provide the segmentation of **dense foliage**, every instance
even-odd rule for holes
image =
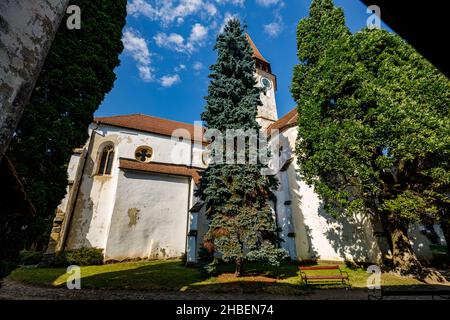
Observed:
[[[20,259],[20,263],[23,265],[36,265],[40,263],[42,261],[43,257],[43,251],[21,250],[19,254]]]
[[[123,49],[121,38],[126,16],[126,0],[111,1],[107,0],[92,1],[88,0],[71,0],[70,4],[79,6],[81,10],[81,29],[68,30],[64,19],[57,33],[29,102],[25,109],[7,155],[14,164],[29,196],[37,211],[37,216],[29,231],[28,243],[36,244],[40,247],[46,245],[48,232],[57,206],[66,192],[67,178],[67,167],[73,148],[83,145],[87,138],[87,129],[93,118],[93,114],[112,87],[116,77],[113,71],[119,64],[119,55]]]
[[[278,247],[276,224],[269,204],[270,188],[276,185],[275,180],[261,174],[262,164],[251,164],[247,158],[244,164],[235,164],[212,162],[203,174],[197,195],[205,202],[207,216],[211,219],[209,229],[204,239],[204,246],[212,252],[220,254],[223,261],[236,261],[236,275],[241,275],[244,260],[267,261],[276,265],[287,253]],[[255,63],[252,57],[252,51],[239,20],[233,19],[226,24],[223,32],[218,36],[215,48],[218,54],[217,62],[210,67],[211,72],[205,110],[201,116],[208,129],[218,129],[224,136],[227,129],[253,130],[256,134],[260,128],[256,120],[257,108],[260,104],[260,89],[256,87],[255,70]],[[221,155],[225,159],[228,152],[236,153],[236,148],[226,147]],[[220,138],[212,143],[217,144]],[[223,142],[225,146],[225,136]]]
[[[297,144],[298,164],[307,182],[313,185],[324,201],[328,210],[335,214],[364,212],[379,216],[388,235],[393,255],[393,266],[402,273],[413,273],[424,278],[430,274],[424,271],[411,248],[407,233],[408,225],[414,222],[448,221],[450,185],[450,108],[450,82],[412,48],[399,37],[384,30],[373,30],[365,29],[353,35],[346,28],[342,11],[334,7],[331,0],[313,0],[309,16],[298,24],[298,55],[301,62],[294,70],[292,93],[298,104],[299,118],[299,138]]]
[[[103,264],[103,250],[98,248],[79,248],[79,249],[68,251],[63,253],[68,265],[88,266],[91,265],[99,265]]]

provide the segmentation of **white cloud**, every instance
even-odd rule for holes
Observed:
[[[158,11],[154,8],[150,4],[143,0],[131,0],[131,1],[127,3],[127,13],[133,16],[137,16],[141,15],[146,16],[152,19],[158,15]]]
[[[154,37],[155,42],[157,46],[165,48],[179,52],[185,52],[186,50],[185,42],[183,36],[180,35],[175,33],[168,34],[160,32],[155,36]]]
[[[199,63],[198,61],[194,63],[192,67],[195,71],[199,71],[203,69],[204,67],[204,66],[200,61]]]
[[[178,74],[174,74],[176,75],[168,75],[161,77],[160,82],[162,86],[166,88],[171,87],[176,84],[180,82],[181,80]]]
[[[138,66],[139,74],[142,80],[146,81],[144,82],[149,82],[154,80],[153,70],[151,67],[147,66]]]
[[[283,28],[281,24],[277,22],[272,22],[272,23],[265,25],[264,26],[264,31],[269,37],[276,38],[281,32]]]
[[[175,21],[179,24],[183,23],[185,17],[199,13],[202,14],[207,14],[207,16],[215,16],[218,11],[214,4],[208,1],[202,0],[177,0],[179,1],[171,0],[155,1],[154,5],[150,4],[147,0],[130,0],[127,6],[127,10],[128,14],[134,17],[144,16],[153,21],[160,21],[162,25],[167,25]]]
[[[280,4],[277,9],[274,10],[273,14],[275,18],[275,20],[271,23],[267,24],[263,26],[264,32],[271,38],[275,38],[279,36],[283,30],[284,28],[284,23],[282,15],[281,16],[280,11],[283,7],[284,3],[280,1]]]
[[[208,29],[200,24],[196,23],[193,27],[190,35],[188,40],[186,42],[183,36],[176,33],[167,34],[162,32],[158,33],[154,38],[155,42],[157,46],[161,47],[178,52],[190,54],[196,50],[196,46],[203,46],[208,34]]]
[[[268,7],[272,5],[274,5],[280,2],[280,0],[256,0],[256,2],[260,5],[265,6],[263,7]]]
[[[245,0],[216,0],[217,3],[222,4],[229,3],[234,5],[238,5],[242,7],[244,6]]]
[[[136,62],[140,77],[145,81],[150,81],[154,80],[153,72],[153,68],[151,66],[151,56],[146,39],[141,36],[136,30],[129,28],[123,32],[122,40],[124,47],[125,53],[131,55]]]
[[[205,27],[198,23],[196,23],[193,27],[189,38],[189,42],[194,43],[199,43],[203,42],[206,38],[208,34],[208,28]]]
[[[178,72],[186,70],[186,66],[183,64],[181,64],[173,69],[175,70],[173,71]]]
[[[204,7],[206,11],[210,16],[214,16],[216,15],[218,11],[215,5],[211,3],[206,3],[204,6]]]

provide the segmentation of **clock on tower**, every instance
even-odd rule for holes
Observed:
[[[256,66],[256,73],[257,85],[263,89],[261,96],[261,101],[263,105],[258,107],[257,120],[261,127],[261,130],[265,131],[269,125],[278,120],[277,113],[277,109],[275,96],[276,88],[276,76],[272,72],[270,63],[264,58],[248,34],[247,37],[253,51],[253,56]]]

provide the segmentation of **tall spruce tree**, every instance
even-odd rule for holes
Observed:
[[[269,204],[270,188],[276,186],[275,178],[261,174],[262,164],[252,164],[248,161],[244,164],[229,164],[216,162],[210,164],[203,174],[197,194],[205,203],[207,216],[210,220],[209,230],[204,238],[204,246],[211,252],[219,253],[224,261],[234,261],[236,265],[236,277],[242,274],[245,260],[253,261],[257,260],[276,264],[287,255],[286,251],[278,247],[278,239],[275,221]],[[260,104],[260,89],[256,87],[255,70],[255,63],[252,57],[252,51],[239,20],[233,19],[226,24],[223,32],[218,36],[215,48],[218,54],[217,62],[210,67],[211,73],[205,110],[201,116],[208,129],[216,129],[223,133],[223,142],[225,146],[225,135],[227,129],[253,130],[256,134],[260,128],[256,120],[257,108]],[[236,148],[232,149],[225,148],[221,155],[225,161],[228,152],[236,152]],[[213,144],[220,143],[218,138]]]
[[[449,193],[450,125],[449,121],[450,85],[448,80],[398,36],[383,30],[364,30],[351,36],[345,27],[342,12],[334,7],[331,0],[313,0],[310,17],[300,22],[298,28],[298,46],[301,63],[294,71],[292,92],[299,110],[297,152],[300,169],[307,182],[313,185],[325,203],[328,211],[336,215],[357,212],[364,212],[380,217],[391,245],[393,267],[401,274],[413,274],[424,280],[443,280],[439,274],[423,267],[411,247],[407,232],[409,224],[437,220],[448,221]],[[342,32],[331,36],[337,29]]]
[[[57,206],[66,193],[67,179],[67,166],[73,149],[84,144],[88,136],[88,125],[93,121],[93,115],[105,96],[111,89],[116,78],[113,70],[120,64],[119,55],[123,49],[121,38],[126,16],[126,0],[100,0],[96,1],[86,0],[71,0],[69,5],[78,5],[81,10],[81,29],[67,29],[64,19],[57,33],[33,92],[16,132],[7,155],[14,164],[29,197],[38,213],[29,233],[29,242],[44,246],[48,240],[48,233]]]

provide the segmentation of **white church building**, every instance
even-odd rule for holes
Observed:
[[[68,166],[68,184],[66,196],[58,208],[47,253],[53,253],[85,247],[94,247],[103,249],[105,261],[121,261],[139,259],[164,259],[180,257],[185,253],[189,262],[196,262],[208,224],[202,204],[193,194],[201,178],[202,171],[207,167],[206,150],[207,144],[203,137],[204,128],[190,124],[138,114],[96,118],[89,128],[89,139],[83,147],[75,150]],[[288,251],[292,260],[311,260],[377,262],[388,252],[386,239],[378,221],[365,216],[358,216],[340,221],[333,218],[324,211],[320,200],[312,187],[306,185],[298,171],[297,159],[294,152],[297,133],[296,121],[298,116],[296,108],[278,120],[276,101],[277,79],[271,70],[271,66],[248,37],[254,53],[257,83],[267,89],[260,95],[263,105],[259,107],[257,120],[269,137],[273,129],[279,131],[281,170],[276,174],[280,184],[277,190],[273,190],[272,204],[283,247]],[[424,230],[414,226],[410,231],[414,247],[419,256],[425,259],[431,259],[430,242]],[[441,243],[445,241],[439,227],[433,226]]]

